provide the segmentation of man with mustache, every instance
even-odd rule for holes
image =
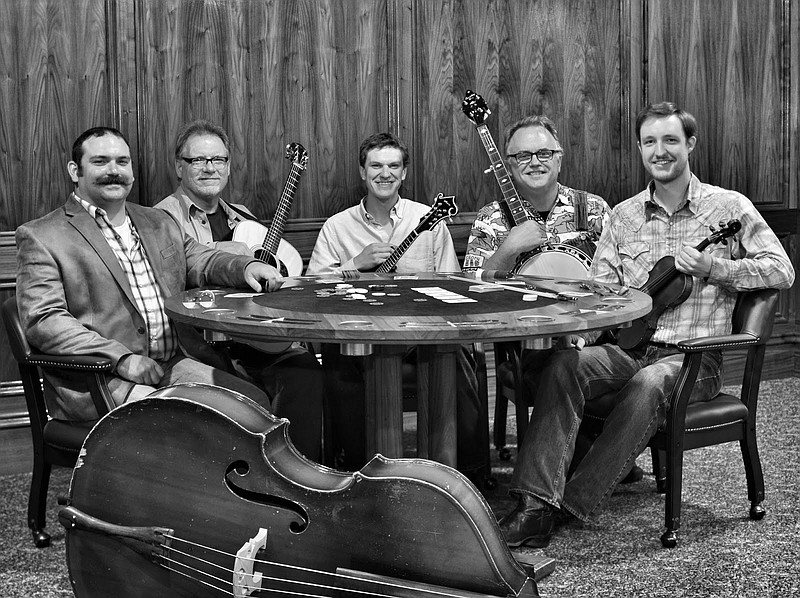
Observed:
[[[116,404],[143,398],[156,388],[185,381],[213,384],[233,389],[268,407],[269,399],[261,390],[235,376],[187,357],[164,309],[164,300],[189,288],[206,284],[274,291],[281,285],[277,270],[261,262],[208,249],[186,236],[174,220],[162,211],[126,202],[134,180],[130,148],[123,134],[114,128],[100,127],[87,130],[75,140],[67,169],[75,188],[63,206],[16,229],[17,261],[17,295],[20,318],[29,343],[41,351],[58,355],[96,355],[112,359],[114,370],[107,383]],[[99,417],[82,378],[77,376],[47,374],[44,381],[49,414],[54,418],[75,421],[92,421]]]
[[[184,125],[178,133],[175,145],[175,170],[180,183],[179,187],[154,207],[167,211],[178,222],[186,234],[205,246],[236,254],[253,257],[247,244],[231,240],[235,227],[244,220],[255,220],[255,216],[243,205],[226,202],[220,197],[228,184],[230,169],[230,143],[225,128],[205,120],[197,120]],[[225,368],[258,385],[272,398],[271,411],[276,415],[290,420],[289,432],[293,445],[313,462],[321,458],[323,377],[321,366],[314,355],[297,343],[261,343],[258,348],[233,341],[217,351],[205,346],[197,358]],[[179,333],[183,333],[185,326],[178,326]]]
[[[409,157],[407,147],[400,139],[390,133],[378,133],[364,140],[359,150],[360,174],[368,191],[358,204],[330,217],[321,229],[307,269],[308,274],[342,273],[350,270],[371,271],[384,262],[430,210],[430,206],[400,197],[400,188],[406,176]],[[339,458],[337,465],[350,471],[364,465],[364,431],[362,426],[353,426],[353,422],[364,422],[364,394],[363,367],[360,358],[341,356],[337,348],[326,345],[323,354],[323,367],[328,374],[326,394],[334,421],[334,446]],[[459,351],[458,356],[457,404],[458,408],[458,468],[480,486],[488,468],[488,429],[480,417],[480,401],[475,373],[466,351]],[[430,231],[422,232],[398,262],[395,270],[400,273],[429,272],[459,272],[460,268],[449,231],[441,221]],[[416,357],[413,351],[407,357],[407,362],[413,363]]]
[[[655,264],[664,256],[674,256],[677,270],[692,277],[692,292],[684,302],[661,313],[653,336],[644,347],[624,350],[613,341],[590,346],[597,333],[573,334],[570,348],[555,353],[541,374],[534,410],[511,481],[510,492],[518,498],[517,507],[499,523],[509,545],[547,546],[557,518],[563,514],[585,522],[593,519],[664,419],[666,403],[682,366],[683,354],[675,347],[681,340],[729,334],[738,292],[766,288],[787,289],[794,281],[794,270],[784,248],[752,203],[740,193],[700,182],[691,171],[688,160],[696,145],[696,118],[669,101],[645,107],[636,118],[636,130],[642,162],[652,180],[643,192],[616,205],[598,243],[590,274],[593,281],[642,288]],[[611,392],[616,392],[601,433],[569,479],[566,474],[586,403]],[[706,401],[714,397],[721,385],[721,352],[706,352],[690,401]],[[701,252],[695,247],[710,235],[710,227],[738,219],[742,230],[722,244],[716,244]]]

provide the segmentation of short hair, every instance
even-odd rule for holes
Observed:
[[[641,128],[645,120],[651,117],[662,118],[674,115],[678,117],[681,122],[687,139],[696,136],[697,130],[697,122],[694,116],[690,113],[682,109],[676,103],[664,101],[666,102],[654,103],[648,104],[638,113],[635,124],[637,141],[641,142]]]
[[[361,167],[365,166],[367,154],[374,149],[393,148],[400,150],[402,154],[403,165],[404,169],[409,164],[409,154],[408,149],[404,142],[396,136],[387,132],[371,135],[362,141],[359,151],[359,162]]]
[[[505,151],[512,136],[520,129],[530,127],[541,127],[548,131],[554,138],[560,149],[561,145],[558,136],[557,130],[553,121],[546,116],[542,115],[530,115],[520,119],[506,127],[503,139],[503,149]]]
[[[91,138],[109,135],[115,136],[121,139],[130,147],[130,145],[121,131],[112,127],[100,126],[91,128],[83,132],[73,143],[71,154],[72,161],[78,165],[80,171],[82,158],[84,154],[83,143]]]
[[[190,137],[197,135],[207,134],[216,136],[222,140],[226,150],[230,155],[230,149],[229,138],[224,128],[221,126],[204,119],[197,119],[182,126],[177,135],[175,145],[175,159],[178,160],[181,156],[184,147]]]

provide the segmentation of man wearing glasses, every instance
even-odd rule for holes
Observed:
[[[42,217],[20,226],[16,232],[17,258],[16,291],[20,318],[29,343],[42,352],[60,355],[98,355],[113,360],[113,372],[108,377],[108,387],[116,405],[143,398],[157,388],[183,382],[215,384],[244,394],[263,405],[270,403],[263,391],[231,374],[187,357],[164,307],[164,299],[206,282],[228,287],[277,290],[280,280],[274,268],[251,258],[212,251],[186,237],[174,221],[163,212],[126,201],[134,181],[131,152],[125,136],[117,129],[97,126],[82,133],[74,142],[67,170],[75,188],[64,205]],[[82,373],[45,376],[44,384],[49,416],[70,421],[94,421],[98,416]]]
[[[180,184],[176,191],[154,206],[169,213],[182,227],[185,233],[204,245],[230,253],[253,256],[247,244],[232,240],[233,231],[240,222],[256,218],[244,205],[225,202],[220,196],[228,183],[230,168],[229,138],[222,126],[203,120],[197,120],[187,124],[179,131],[175,145],[175,168]],[[239,343],[232,343],[216,351],[199,345],[195,357],[218,367],[224,367],[265,390],[271,399],[271,411],[276,415],[290,420],[289,434],[294,446],[310,460],[319,461],[321,457],[323,376],[321,366],[314,355],[297,343],[260,344],[259,349]]]
[[[495,201],[485,206],[479,211],[471,231],[464,261],[464,271],[475,271],[479,269],[509,271],[516,266],[519,258],[540,247],[544,242],[569,243],[575,245],[589,256],[593,255],[596,244],[609,213],[609,207],[601,197],[570,188],[558,182],[563,155],[554,123],[546,116],[526,116],[511,125],[505,131],[504,142],[507,165],[527,218],[522,224],[515,226],[505,201]]]

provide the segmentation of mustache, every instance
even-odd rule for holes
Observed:
[[[112,175],[106,175],[98,178],[96,182],[101,185],[125,185],[129,184],[128,178],[120,175],[110,174]]]

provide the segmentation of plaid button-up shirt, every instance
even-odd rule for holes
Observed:
[[[672,344],[686,339],[729,333],[737,292],[765,288],[789,288],[794,280],[794,270],[784,249],[755,206],[742,194],[700,182],[696,176],[692,175],[686,199],[671,216],[653,200],[654,183],[637,195],[617,205],[612,211],[611,218],[600,239],[589,276],[599,282],[620,284],[639,289],[647,282],[650,271],[659,259],[666,256],[677,256],[684,244],[696,246],[711,235],[711,228],[738,218],[741,224],[741,231],[727,240],[727,244],[713,244],[704,250],[712,256],[712,270],[706,280],[694,278],[692,292],[687,300],[674,308],[664,310],[651,341]]]
[[[159,362],[166,362],[176,354],[178,347],[177,335],[166,314],[162,292],[155,280],[154,273],[143,248],[138,232],[127,214],[124,225],[130,229],[131,247],[126,247],[122,237],[108,220],[107,214],[103,209],[93,205],[73,194],[75,198],[94,219],[117,258],[126,276],[139,311],[145,321],[148,344],[148,357]]]

